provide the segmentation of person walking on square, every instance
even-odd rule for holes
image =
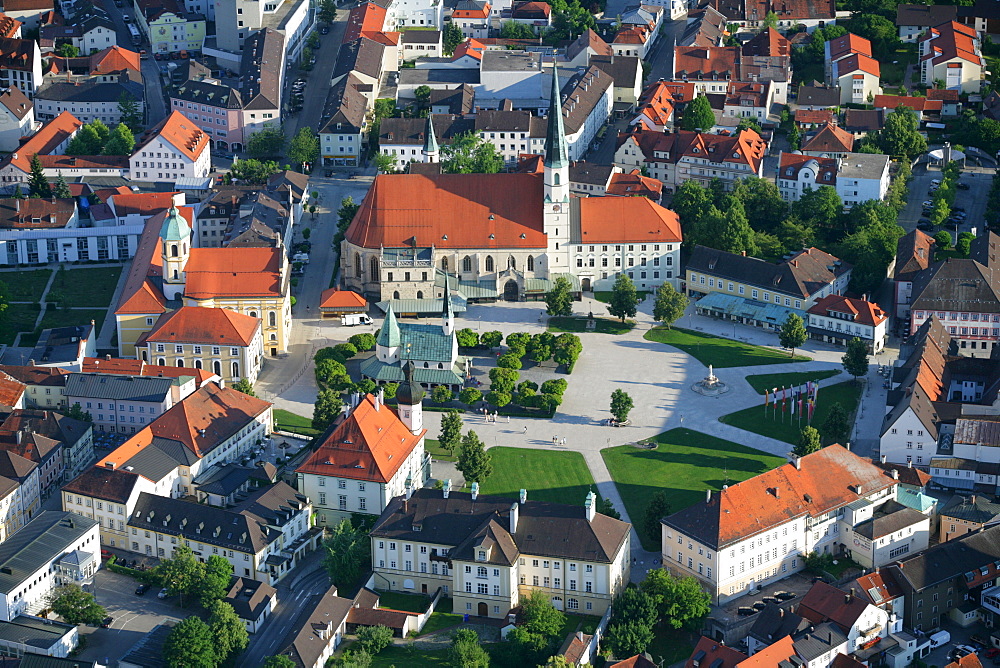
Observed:
[[[526,424],[523,428],[523,432],[521,433],[526,434],[527,432],[527,430],[528,428]]]

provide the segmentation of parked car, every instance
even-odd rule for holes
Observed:
[[[957,645],[949,652],[948,659],[953,662],[956,661],[960,658],[970,654],[975,654],[976,652],[975,648],[968,645]]]
[[[109,616],[107,616],[102,619],[101,626],[103,628],[109,628],[111,625],[113,621],[113,617]]]
[[[328,177],[333,177],[334,175],[334,170],[330,169],[326,169],[328,170],[325,170],[325,176]]]
[[[938,185],[942,182],[941,181],[940,179],[932,179],[931,182],[931,184]]]
[[[952,211],[958,212],[965,213],[965,208],[961,206],[952,206]]]
[[[922,219],[917,225],[917,229],[924,231],[929,231],[934,228],[933,224],[927,219]]]
[[[135,590],[135,595],[142,596],[150,589],[150,585],[145,583],[141,583]]]
[[[109,550],[101,548],[101,558],[105,561],[110,559],[113,555]]]
[[[124,21],[126,24],[131,22],[131,18],[129,14],[127,12],[123,12],[122,17]]]
[[[330,30],[331,29],[327,26],[322,26],[320,29],[320,34],[325,35],[329,34]]]
[[[165,599],[169,597],[169,592],[167,588],[163,588],[158,592],[157,597],[160,599]]]

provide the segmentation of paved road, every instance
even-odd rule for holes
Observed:
[[[161,78],[156,62],[150,52],[149,59],[141,62],[142,74],[146,95],[147,112],[145,126],[150,127],[166,117],[166,104],[165,99],[166,89]],[[115,24],[118,44],[127,49],[149,49],[148,43],[138,47],[133,47],[130,34],[123,19],[123,12],[131,13],[131,1],[126,7],[120,8],[116,7],[113,2],[105,2],[103,7]],[[133,22],[136,17],[132,16]]]
[[[312,127],[315,132],[319,130],[326,98],[330,88],[330,81],[343,35],[346,29],[348,12],[344,10],[337,10],[337,21],[330,26],[330,33],[321,37],[321,46],[315,53],[316,63],[312,71],[290,71],[285,80],[284,100],[289,100],[292,81],[301,76],[305,78],[307,83],[303,97],[303,110],[285,117],[284,127],[289,140],[302,127]]]

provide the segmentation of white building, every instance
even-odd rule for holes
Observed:
[[[562,88],[562,109],[570,160],[580,160],[591,145],[598,132],[610,118],[614,101],[613,97],[614,83],[612,77],[595,65],[589,67],[583,72],[573,76]]]
[[[38,43],[32,39],[0,38],[0,87],[15,86],[23,92],[31,99],[43,80],[41,55]]]
[[[402,30],[414,27],[432,27],[440,29],[444,27],[442,20],[444,2],[440,0],[391,0],[386,8],[386,14],[385,29],[389,31]]]
[[[861,202],[869,200],[884,200],[890,186],[889,159],[888,155],[851,153],[840,159],[788,153],[783,152],[779,159],[777,182],[782,198],[790,202],[798,201],[805,191],[827,185],[835,188],[846,211]]]
[[[196,390],[195,377],[181,378],[168,378],[92,373],[74,373],[67,377],[64,393],[68,406],[79,403],[83,411],[91,413],[96,430],[123,433],[135,433],[161,416],[176,403]]]
[[[973,28],[954,21],[950,21],[932,28],[918,40],[919,52],[919,67],[922,83],[932,87],[938,81],[944,82],[944,87],[949,90],[957,90],[963,93],[979,93],[984,82],[986,62],[982,55],[980,42],[977,31]]]
[[[865,300],[836,295],[828,295],[814,304],[808,311],[807,329],[811,338],[845,346],[850,339],[859,338],[865,342],[870,352],[877,354],[883,349],[887,336],[887,328],[888,314],[876,304]]]
[[[35,116],[32,102],[16,87],[12,86],[0,91],[0,149],[7,152],[16,150],[20,144],[20,139],[32,133],[35,129]]]
[[[538,108],[545,103],[545,86],[549,78],[543,74],[541,53],[512,50],[485,50],[482,55],[478,84],[474,84],[476,105],[482,108],[499,108],[503,100],[510,100],[515,108]]]
[[[139,142],[136,150],[129,160],[130,177],[134,180],[175,182],[180,179],[191,178],[205,178],[211,173],[210,140],[207,134],[180,112],[175,110],[164,120],[149,130]]]

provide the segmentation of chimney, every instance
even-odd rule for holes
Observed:
[[[592,522],[596,514],[596,496],[592,490],[587,495],[585,502],[585,511],[587,522]]]
[[[519,493],[519,503],[523,504],[526,502],[527,498],[527,494],[526,489],[521,489]]]
[[[447,499],[449,497],[452,486],[451,479],[447,479],[444,483],[443,490],[443,498]]]
[[[108,361],[110,361],[112,358],[113,357],[109,354],[106,354],[105,359]]]
[[[974,506],[976,503],[976,495],[974,494],[969,497],[969,504]]]
[[[577,631],[576,636],[578,641],[582,642],[583,640],[583,632],[581,631]]]
[[[793,463],[795,467],[797,470],[801,470],[801,457],[794,457],[793,459]]]
[[[912,461],[908,461],[907,464],[907,468],[913,469],[912,468]]]
[[[884,464],[887,462],[887,455],[884,455],[884,454],[880,456],[880,461],[883,465]]]
[[[895,481],[899,479],[899,474],[898,470],[894,468],[891,472],[892,477]]]
[[[741,251],[741,256],[746,257],[747,255],[746,249]]]
[[[512,535],[516,533],[517,529],[518,522],[519,516],[519,503],[512,503],[509,512],[509,523],[510,527],[509,530]]]
[[[710,503],[712,494],[712,491],[710,488],[706,489],[706,503]]]
[[[479,483],[474,481],[471,485],[471,500],[476,502],[479,492]]]
[[[845,604],[849,604],[852,602],[853,596],[853,588],[851,591],[845,594]]]

